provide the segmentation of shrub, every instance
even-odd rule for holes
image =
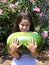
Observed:
[[[29,11],[32,15],[33,17],[34,15],[35,21],[34,19],[34,24],[35,28],[34,26],[35,30],[36,31],[41,35],[43,31],[45,31],[49,32],[49,8],[48,4],[49,6],[48,0],[0,0],[0,41],[6,41],[7,37],[11,34],[12,27],[18,12],[22,11],[20,10]],[[43,38],[44,44],[46,41],[44,41],[44,39],[48,40],[47,41],[48,44],[49,42],[49,36],[48,38],[49,34],[48,32],[48,36],[46,38]]]

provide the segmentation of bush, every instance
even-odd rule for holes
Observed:
[[[7,38],[11,33],[12,27],[18,12],[22,11],[20,10],[29,11],[32,15],[33,17],[34,15],[35,21],[34,19],[34,24],[35,28],[34,26],[35,30],[36,31],[43,37],[43,43],[46,44],[44,43],[49,44],[49,36],[48,38],[49,33],[48,34],[49,31],[49,8],[48,4],[49,6],[48,0],[3,0],[5,1],[1,0],[0,1],[0,41],[5,41],[5,43]],[[45,37],[42,36],[43,31],[46,31],[47,31],[48,35]],[[44,36],[45,36],[45,35],[44,34]],[[47,40],[44,40],[45,39]],[[44,33],[45,33],[45,32],[44,32]]]

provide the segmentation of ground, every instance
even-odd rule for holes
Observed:
[[[36,65],[49,65],[49,46],[47,46],[45,50],[44,50],[39,53],[36,61]],[[4,45],[0,45],[0,65],[11,65],[11,63],[12,57],[6,52],[8,51],[4,51],[5,49],[4,50]]]

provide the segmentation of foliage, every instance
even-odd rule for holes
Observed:
[[[0,40],[5,41],[6,41],[6,40],[9,35],[10,34],[11,34],[12,27],[18,12],[23,11],[21,10],[28,11],[29,11],[35,19],[34,21],[35,31],[36,31],[42,36],[44,45],[46,43],[48,43],[49,45],[49,36],[48,38],[49,34],[48,31],[49,33],[49,5],[48,0],[0,0]],[[48,34],[47,37],[44,38],[42,35],[43,31],[47,31]]]

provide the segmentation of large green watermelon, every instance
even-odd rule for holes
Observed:
[[[20,49],[19,48],[19,52],[21,48],[21,51],[25,52],[24,51],[26,52],[27,49],[26,48],[24,45],[24,43],[28,44],[28,40],[30,39],[34,39],[35,42],[36,40],[37,46],[40,46],[42,41],[42,37],[38,34],[34,32],[14,32],[16,33],[12,33],[7,39],[7,46],[9,47],[10,44],[14,38],[17,38],[19,40],[18,43],[18,44],[22,43],[22,45]]]

